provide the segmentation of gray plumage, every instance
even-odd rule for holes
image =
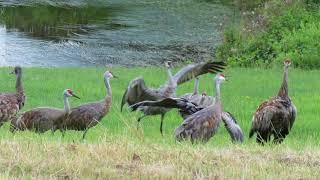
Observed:
[[[144,101],[155,101],[170,97],[175,97],[175,93],[177,85],[179,85],[201,75],[207,73],[215,73],[220,72],[225,68],[225,63],[221,62],[209,62],[205,63],[201,63],[189,65],[183,68],[173,76],[171,72],[171,67],[169,63],[166,64],[167,68],[168,74],[169,79],[166,84],[157,89],[151,89],[146,86],[144,81],[141,77],[133,80],[130,82],[123,96],[121,104],[121,111],[122,111],[124,104],[132,105]],[[141,111],[145,114],[142,117],[138,118],[138,123],[144,117],[148,115],[161,115],[160,131],[162,135],[162,126],[165,113],[171,109],[160,107],[141,107]]]
[[[288,69],[291,63],[290,61],[284,61],[284,70],[283,81],[277,96],[271,98],[260,105],[254,115],[252,121],[252,127],[249,134],[250,139],[256,132],[257,134],[256,142],[263,144],[265,142],[270,141],[272,135],[274,137],[273,142],[277,143],[281,143],[289,133],[292,127],[295,120],[297,111],[295,106],[291,100],[288,94]]]
[[[231,138],[232,142],[243,142],[244,140],[244,135],[241,128],[237,122],[236,118],[229,112],[222,112],[222,119],[224,123],[225,127],[227,130]]]
[[[197,105],[197,109],[199,110],[209,106],[215,103],[215,98],[211,96],[209,96],[205,93],[199,94],[199,80],[197,77],[195,81],[194,92],[192,93],[188,93],[182,96],[182,98],[187,100],[189,102]],[[238,124],[236,118],[229,112],[222,112],[222,119],[227,130],[231,138],[232,142],[243,142],[244,138],[244,136],[243,132],[241,128]],[[190,115],[194,113],[192,111],[190,112],[185,108],[189,106],[182,106],[182,109],[180,106],[180,112],[181,116],[185,119]]]
[[[73,97],[80,98],[74,94],[71,89],[67,89],[63,91],[64,105],[64,109],[61,109],[49,107],[41,107],[30,110],[23,113],[19,115],[11,121],[11,126],[9,131],[14,132],[18,130],[22,131],[27,130],[34,130],[35,132],[42,133],[47,131],[50,130],[54,131],[61,128],[60,126],[64,120],[70,112],[70,106],[68,101],[68,97]]]
[[[206,142],[215,134],[220,124],[221,120],[222,108],[220,98],[220,86],[221,82],[225,80],[224,76],[220,74],[218,74],[215,78],[215,87],[216,91],[215,100],[216,98],[215,103],[198,111],[195,113],[187,117],[183,123],[175,130],[175,134],[176,140],[181,141],[181,140],[190,139],[192,143],[193,142],[197,141]]]
[[[176,108],[180,109],[180,113],[186,118],[182,125],[178,127],[175,131],[175,136],[178,141],[190,138],[192,142],[197,141],[201,141],[206,142],[214,135],[216,131],[219,126],[221,119],[221,112],[222,114],[220,99],[220,84],[224,79],[223,75],[218,74],[215,79],[216,89],[216,96],[217,100],[213,103],[206,107],[202,107],[197,104],[190,101],[184,98],[167,98],[162,100],[156,101],[147,101],[141,102],[131,106],[132,110],[135,110],[141,106],[155,106],[171,108]]]
[[[77,107],[71,109],[71,113],[68,116],[64,121],[63,123],[64,129],[82,131],[84,131],[82,138],[84,139],[87,132],[89,128],[93,127],[98,124],[107,113],[108,113],[111,106],[112,94],[110,83],[109,79],[115,77],[110,71],[106,71],[104,74],[104,80],[106,88],[107,91],[106,96],[103,100],[95,102],[84,104]]]
[[[144,101],[130,106],[132,109],[134,111],[141,106],[154,106],[170,108],[175,108],[179,109],[179,111],[184,120],[185,119],[186,119],[191,115],[205,108],[214,104],[214,101],[210,104],[207,106],[199,105],[193,102],[183,98],[168,98],[158,101]],[[230,112],[222,112],[222,120],[231,138],[232,142],[243,142],[244,138],[244,135],[241,128],[238,124],[236,119],[235,118]],[[204,99],[207,96],[203,95]]]
[[[213,96],[209,96],[205,93],[199,94],[199,79],[196,77],[194,91],[193,93],[188,93],[179,98],[166,98],[162,100],[156,101],[144,101],[131,106],[130,106],[134,112],[138,108],[143,106],[147,106],[154,107],[154,106],[170,108],[175,108],[179,109],[179,112],[183,119],[187,119],[191,115],[204,108],[214,104],[215,100]],[[222,119],[227,130],[231,138],[232,142],[243,142],[244,138],[244,135],[234,116],[229,112],[222,112]]]
[[[23,107],[25,102],[25,96],[22,83],[22,68],[18,66],[16,66],[13,72],[11,73],[16,75],[16,92],[14,93],[1,93],[0,96],[0,126],[2,126],[4,122],[9,121],[11,121]]]

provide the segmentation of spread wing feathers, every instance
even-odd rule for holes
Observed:
[[[200,107],[206,107],[211,105],[215,103],[215,98],[211,96],[196,94],[197,95],[191,94],[186,94],[181,97],[181,98],[185,99],[193,103],[198,105]]]
[[[224,62],[204,62],[206,63],[191,64],[186,66],[179,71],[174,75],[173,79],[178,85],[188,81],[194,78],[203,74],[210,73],[215,73],[222,72],[226,65]]]
[[[174,108],[181,109],[179,110],[188,114],[188,115],[193,114],[198,111],[202,109],[202,108],[197,107],[197,104],[192,103],[185,99],[181,98],[167,98],[157,101],[146,101],[140,102],[130,106],[130,109],[131,107],[132,111],[136,111],[139,107],[148,106],[152,106],[170,108]]]
[[[290,130],[294,122],[294,121],[296,114],[295,106],[292,104],[290,100],[286,100],[281,98],[274,97],[269,100],[262,103],[258,108],[252,119],[252,127],[249,134],[249,139],[253,136],[255,132],[266,133],[271,133],[271,131],[276,130],[274,131],[281,130]]]
[[[162,97],[161,96],[156,90],[150,89],[146,86],[143,78],[139,77],[131,81],[128,86],[126,90],[123,95],[121,103],[121,111],[122,111],[124,104],[128,103],[128,105],[132,105],[139,102],[149,100],[154,100],[152,101],[158,100]]]
[[[232,142],[243,142],[244,139],[244,135],[241,128],[240,127],[237,123],[237,121],[233,115],[229,112],[222,112],[222,119],[229,134],[232,140]]]
[[[197,141],[206,142],[214,135],[218,128],[221,120],[221,114],[219,113],[215,113],[215,112],[212,108],[212,106],[209,107],[201,110],[189,116],[175,131],[175,137],[177,141],[180,141],[185,140],[190,138],[192,142],[193,142]]]

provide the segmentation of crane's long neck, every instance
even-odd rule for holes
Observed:
[[[169,83],[168,84],[174,87],[176,87],[177,86],[173,78],[172,71],[171,73],[171,69],[169,66],[167,69],[167,72],[169,80],[168,79]]]
[[[68,99],[68,98],[65,94],[64,96],[64,108],[66,113],[69,114],[71,113],[70,109],[70,105]]]
[[[194,91],[194,95],[199,94],[199,78],[196,78],[195,80]]]
[[[104,79],[105,83],[107,96],[110,97],[112,96],[112,92],[109,79],[110,78],[106,77]]]
[[[221,81],[217,79],[215,81],[215,102],[213,106],[214,111],[219,114],[220,117],[221,114],[221,110],[222,112],[221,108],[222,108],[221,104],[220,89],[220,85]]]
[[[286,66],[285,65],[284,70],[283,81],[279,91],[278,94],[279,97],[288,97],[288,67]]]
[[[16,77],[16,92],[19,93],[23,92],[22,77],[22,72],[19,72]]]
[[[220,81],[219,80],[215,80],[215,96],[216,102],[220,102]]]

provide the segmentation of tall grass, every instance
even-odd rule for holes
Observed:
[[[111,70],[120,78],[111,80],[113,95],[112,109],[99,125],[89,130],[85,142],[81,141],[81,132],[68,131],[63,139],[60,132],[40,134],[25,132],[10,133],[8,124],[0,128],[0,172],[5,177],[11,176],[26,177],[76,177],[80,178],[91,177],[144,177],[148,176],[169,178],[186,177],[232,177],[245,178],[249,176],[261,178],[267,176],[275,178],[277,173],[283,176],[294,177],[311,177],[315,175],[320,176],[318,171],[320,160],[320,130],[319,95],[320,81],[318,77],[319,71],[307,71],[299,69],[290,69],[289,80],[289,93],[298,110],[298,116],[290,134],[280,146],[268,145],[263,147],[256,145],[255,140],[246,138],[251,124],[251,118],[257,107],[262,101],[277,93],[282,79],[282,68],[265,69],[230,68],[224,73],[231,77],[228,82],[222,85],[222,100],[224,109],[233,113],[237,119],[246,136],[245,142],[240,145],[233,145],[226,131],[222,125],[218,132],[207,144],[192,145],[188,142],[180,144],[175,142],[172,135],[174,130],[183,121],[174,109],[166,115],[164,123],[164,137],[159,133],[160,117],[147,117],[143,119],[138,131],[136,120],[142,113],[131,113],[126,107],[124,112],[120,112],[120,103],[122,95],[129,81],[138,76],[143,76],[148,86],[157,87],[166,81],[166,74],[164,69],[155,67],[145,68],[115,68]],[[24,111],[40,106],[63,107],[62,91],[66,88],[72,88],[82,99],[70,99],[71,106],[76,106],[83,103],[102,99],[106,93],[102,78],[105,69],[75,68],[50,69],[46,68],[25,68],[23,77],[27,99]],[[0,68],[0,92],[14,91],[15,77],[9,74],[10,68]],[[211,95],[213,92],[212,75],[206,75],[201,78],[200,89]],[[179,86],[177,94],[181,95],[193,90],[193,81]]]

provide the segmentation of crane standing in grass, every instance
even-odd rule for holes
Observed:
[[[23,107],[25,102],[25,96],[22,83],[22,69],[20,66],[16,66],[11,74],[15,74],[16,76],[16,92],[14,93],[0,93],[0,126],[2,126],[4,122],[12,120]]]
[[[64,105],[64,109],[53,108],[49,107],[41,107],[30,110],[21,114],[17,117],[12,120],[11,123],[10,132],[14,132],[18,130],[22,131],[25,130],[34,130],[39,133],[42,133],[52,129],[53,132],[58,129],[62,130],[61,129],[61,125],[62,125],[64,120],[70,113],[70,107],[68,99],[70,97],[75,97],[79,99],[81,99],[76,95],[75,95],[71,89],[66,89],[63,93]]]
[[[210,73],[215,73],[220,72],[225,68],[225,63],[221,62],[211,62],[201,63],[189,65],[183,68],[173,76],[171,70],[171,62],[166,62],[167,71],[169,79],[166,84],[157,89],[152,89],[147,87],[144,82],[143,78],[138,78],[131,81],[128,86],[123,96],[121,106],[121,112],[123,107],[126,102],[129,106],[146,100],[151,101],[155,101],[170,97],[174,97],[177,86],[203,74]],[[141,120],[141,119],[149,115],[161,115],[160,132],[163,133],[163,128],[162,130],[164,116],[170,109],[162,107],[141,107],[141,111],[145,114],[143,116],[138,118],[138,124]]]
[[[181,98],[167,98],[162,100],[156,101],[144,101],[131,106],[132,110],[134,111],[141,106],[154,106],[170,108],[178,108],[181,116],[182,116],[184,120],[186,119],[197,112],[214,104],[215,102],[215,98],[210,96],[207,96],[205,93],[199,94],[198,85],[198,79],[196,79],[194,92],[183,95]],[[236,120],[232,114],[228,112],[222,112],[222,119],[229,134],[233,142],[243,142],[244,138],[243,132],[242,131]]]
[[[211,105],[215,103],[215,97],[209,96],[204,92],[201,94],[199,94],[199,78],[196,78],[195,82],[194,91],[193,93],[188,93],[182,96],[181,98],[186,100],[188,101],[185,101],[177,100],[181,102],[179,103],[177,102],[173,104],[179,104],[179,106],[175,106],[175,108],[179,108],[181,116],[185,119],[192,114],[196,112],[195,109],[198,111]],[[244,135],[241,128],[238,124],[236,119],[230,112],[224,111],[226,112],[222,112],[222,120],[231,138],[232,142],[243,142],[244,138]],[[190,107],[189,108],[190,104],[191,103],[197,107],[192,109],[194,111],[189,111]],[[182,102],[187,102],[185,103],[180,103]]]
[[[69,130],[73,130],[84,131],[82,138],[83,139],[84,139],[86,134],[89,129],[89,128],[93,127],[98,124],[107,113],[108,113],[111,106],[112,96],[112,92],[110,82],[110,78],[117,78],[110,71],[106,71],[104,74],[104,81],[106,88],[106,95],[104,99],[100,101],[84,104],[77,107],[71,109],[71,113],[68,116],[64,121],[63,123],[64,130],[68,129]]]
[[[273,134],[275,144],[276,143],[281,143],[289,133],[292,127],[295,120],[297,111],[295,106],[291,100],[288,94],[288,70],[291,63],[289,59],[284,62],[284,70],[283,81],[279,91],[276,97],[273,97],[266,101],[261,104],[258,108],[253,117],[252,122],[252,127],[249,134],[250,139],[257,132],[257,137],[256,139],[258,143],[262,144],[269,141]]]
[[[175,131],[175,136],[178,141],[184,140],[190,138],[192,142],[199,141],[206,142],[214,135],[218,128],[221,120],[222,109],[220,97],[220,85],[225,79],[224,75],[220,74],[217,74],[215,78],[215,87],[216,91],[215,94],[215,103],[189,116]]]

